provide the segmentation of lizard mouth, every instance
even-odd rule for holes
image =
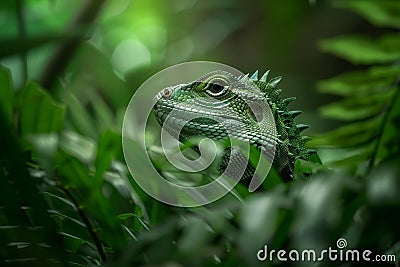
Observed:
[[[164,101],[160,98],[153,108],[155,112],[157,118],[161,119],[161,122],[164,122],[168,115],[176,119],[184,120],[192,117],[201,118],[205,118],[217,120],[238,120],[237,115],[233,113],[233,111],[225,114],[221,114],[220,109],[210,108],[211,107],[205,108],[200,108],[200,106],[193,105],[190,103],[185,103],[183,104],[177,101],[167,101],[169,102]]]

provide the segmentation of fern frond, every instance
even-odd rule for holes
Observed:
[[[344,149],[341,157],[331,162],[331,165],[351,167],[358,167],[364,174],[368,174],[373,167],[397,154],[400,148],[400,142],[398,137],[400,112],[399,106],[400,102],[399,84],[400,76],[400,33],[386,33],[376,40],[360,35],[343,36],[321,41],[320,46],[322,50],[344,59],[351,63],[369,65],[364,70],[346,73],[330,79],[319,82],[318,86],[319,92],[341,96],[342,100],[321,107],[320,111],[324,117],[345,122],[345,124],[332,131],[321,135],[310,141],[308,145],[312,147],[327,147]],[[370,1],[340,1],[338,5],[351,10],[355,10],[373,23],[390,26],[396,26],[396,22],[378,21],[377,16],[370,12],[371,6],[380,6],[382,12],[388,12],[387,5]],[[398,4],[395,8],[400,8]]]

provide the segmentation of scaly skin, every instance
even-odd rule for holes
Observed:
[[[193,137],[201,136],[210,138],[216,141],[225,142],[229,137],[248,142],[262,153],[268,160],[273,161],[273,166],[278,172],[282,179],[288,181],[294,179],[294,163],[297,158],[308,160],[310,153],[304,146],[305,140],[299,133],[309,126],[301,124],[296,125],[294,118],[302,112],[288,110],[287,105],[295,98],[282,99],[280,92],[276,87],[281,78],[278,77],[267,81],[268,71],[258,80],[258,71],[251,76],[236,77],[225,71],[216,71],[207,74],[192,83],[179,85],[167,88],[160,92],[158,101],[154,107],[154,112],[157,120],[169,132],[179,134],[179,139],[182,143]],[[249,161],[241,153],[228,148],[224,153],[220,171],[224,170],[231,154],[237,162]],[[242,178],[245,181],[253,177],[254,167],[249,163]],[[173,119],[164,124],[169,114]],[[275,156],[273,156],[275,147]]]

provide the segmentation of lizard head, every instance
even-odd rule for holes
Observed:
[[[164,129],[182,142],[194,137],[207,137],[213,140],[226,140],[232,137],[249,143],[262,151],[269,160],[273,161],[278,172],[284,179],[291,180],[293,176],[294,163],[297,158],[308,160],[313,152],[306,149],[304,145],[306,141],[300,133],[309,126],[302,124],[296,124],[294,120],[301,111],[290,111],[286,106],[296,98],[282,99],[281,90],[275,87],[282,78],[278,77],[267,80],[269,70],[258,80],[258,71],[249,78],[245,76],[238,77],[223,71],[215,71],[206,74],[195,81],[185,84],[181,84],[163,89],[157,96],[157,100],[153,109],[156,119]]]
[[[259,90],[247,76],[241,77],[237,77],[228,72],[220,71],[215,71],[206,74],[195,81],[185,84],[181,84],[163,89],[157,96],[157,101],[154,107],[154,113],[157,120],[168,132],[178,134],[181,141],[197,136],[201,136],[210,138],[214,140],[224,140],[229,136],[254,143],[261,142],[255,136],[261,136],[261,130],[268,130],[273,133],[274,122],[272,116],[266,115],[271,114],[265,94]]]

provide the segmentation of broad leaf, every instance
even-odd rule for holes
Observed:
[[[28,134],[57,132],[62,129],[65,110],[65,107],[55,101],[38,85],[36,83],[30,82],[23,88],[18,97],[19,117],[19,126],[20,130],[23,135]]]
[[[382,116],[378,116],[380,117],[370,119],[370,120],[353,123],[346,125],[340,127],[332,131],[315,137],[307,144],[311,147],[349,147],[361,145],[368,143],[375,139],[379,133],[379,131],[382,121]]]
[[[400,65],[390,65],[388,66],[381,66],[373,67],[367,70],[351,72],[348,72],[332,78],[318,82],[318,88],[320,92],[343,96],[349,96],[353,98],[364,95],[365,96],[372,93],[385,92],[397,81],[400,74]]]
[[[357,13],[365,18],[370,22],[376,26],[383,27],[390,27],[400,29],[400,17],[397,15],[400,14],[400,6],[397,1],[387,0],[382,0],[378,1],[374,0],[351,0],[353,1],[346,0],[342,0],[333,2],[334,6],[348,9],[353,11]]]
[[[363,36],[350,36],[336,37],[322,41],[319,46],[322,51],[327,52],[347,60],[355,64],[365,64],[386,63],[395,61],[400,59],[400,36],[396,34],[387,34],[377,40],[375,39]]]
[[[340,101],[330,104],[323,106],[320,110],[322,115],[329,118],[337,119],[345,121],[351,121],[370,118],[374,116],[383,110],[389,105],[390,101],[394,94],[394,90],[379,94],[371,94],[363,96],[354,97],[350,97]]]
[[[13,103],[13,90],[11,76],[10,71],[0,66],[0,110],[1,108],[4,115],[9,121],[10,122],[12,121]]]

